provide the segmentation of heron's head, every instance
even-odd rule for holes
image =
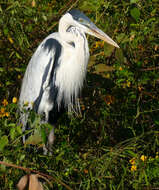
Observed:
[[[84,32],[91,35],[96,37],[118,48],[119,48],[119,47],[116,42],[115,42],[106,34],[101,30],[92,22],[91,21],[88,17],[78,10],[74,9],[73,9],[69,11],[68,11],[64,16],[69,24],[75,26],[79,27]]]

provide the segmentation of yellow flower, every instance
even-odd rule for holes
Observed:
[[[21,75],[18,75],[18,79],[21,79]]]
[[[130,41],[133,41],[135,37],[135,34],[132,34],[130,37]]]
[[[124,69],[121,67],[119,67],[119,70],[122,71]]]
[[[8,35],[8,39],[11,44],[13,44],[14,43],[12,38],[9,36]]]
[[[8,113],[7,111],[5,114],[6,117],[9,117],[10,115],[9,111]]]
[[[131,84],[128,80],[127,83],[127,87],[130,87]]]
[[[5,98],[2,102],[3,106],[7,106],[8,104],[8,102]]]
[[[33,0],[31,4],[33,8],[34,6],[35,8],[36,4],[35,0]]]
[[[15,103],[17,102],[17,98],[15,97],[13,97],[12,102]]]
[[[159,152],[156,152],[156,154],[155,158],[158,159],[159,157]]]
[[[82,109],[84,112],[85,108],[85,107],[82,103],[81,107],[81,111]]]
[[[6,113],[5,112],[5,108],[3,107],[1,107],[0,112],[0,117],[4,117]]]
[[[138,88],[139,91],[142,91],[142,87],[140,85]]]
[[[136,165],[132,165],[131,167],[131,171],[136,171],[137,170],[137,166]]]
[[[103,75],[105,76],[104,77],[109,79],[110,78],[110,74],[108,73]]]
[[[136,161],[136,158],[132,158],[132,159],[128,161],[133,165],[135,165]]]
[[[111,95],[106,95],[104,98],[105,103],[108,105],[113,104],[115,100],[115,97]]]
[[[3,114],[5,113],[5,108],[1,107],[0,111],[2,115]]]
[[[139,158],[143,161],[146,161],[147,160],[147,156],[143,155]]]
[[[104,47],[104,41],[97,41],[95,45],[95,49],[99,47]]]
[[[86,169],[84,169],[84,173],[87,174],[88,174],[88,170]]]

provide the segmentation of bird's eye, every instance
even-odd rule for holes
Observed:
[[[81,22],[83,22],[85,21],[81,18],[79,18],[80,23]]]
[[[81,24],[86,26],[90,26],[90,23],[85,20],[81,18],[80,17],[78,21],[81,23]]]

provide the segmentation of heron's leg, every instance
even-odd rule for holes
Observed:
[[[54,143],[55,138],[54,131],[54,127],[53,127],[49,134],[48,139],[48,146],[49,154],[52,155],[52,146]]]
[[[22,131],[23,133],[29,128],[28,125],[27,121],[29,116],[29,114],[27,113],[21,113],[19,121],[19,124],[22,124]],[[26,140],[26,138],[27,140],[26,135],[23,135],[22,139],[23,143],[24,145]]]
[[[54,131],[54,127],[53,127],[48,136],[47,143],[47,144],[43,146],[43,149],[44,155],[47,155],[48,152],[50,156],[51,154],[52,156],[52,146],[54,143],[55,138]]]
[[[47,143],[43,146],[43,150],[44,154],[45,155],[49,153],[49,155],[52,155],[52,146],[54,142],[55,138],[54,133],[54,125],[52,125],[52,127],[51,132],[50,130],[47,138]],[[44,115],[45,117],[44,122],[50,123],[49,122],[49,111],[47,110]]]
[[[45,144],[44,143],[43,150],[43,154],[46,155],[47,155],[48,151],[48,150]]]

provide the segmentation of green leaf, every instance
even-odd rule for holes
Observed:
[[[15,131],[16,133],[16,131],[14,127],[12,127],[10,131],[10,134],[11,140],[14,140],[16,135]]]
[[[132,99],[136,99],[136,95],[134,94],[132,94],[130,98]]]
[[[100,2],[95,0],[89,1],[86,0],[85,2],[84,0],[80,7],[80,9],[88,11],[88,7],[89,7],[89,11],[93,11],[97,10],[100,6]]]
[[[22,58],[16,51],[16,56],[18,59],[22,59]]]
[[[115,56],[117,60],[121,63],[125,62],[124,61],[124,57],[123,53],[121,49],[117,49],[115,53]]]
[[[0,151],[4,151],[3,150],[6,145],[8,145],[8,137],[5,135],[1,137],[0,140]]]
[[[8,86],[12,84],[12,82],[8,81],[6,82],[6,86]]]
[[[96,56],[91,56],[89,61],[88,68],[88,72],[90,69],[91,68],[96,64]]]
[[[37,131],[36,133],[30,136],[29,137],[25,142],[25,144],[27,144],[32,145],[30,144],[35,145],[36,145],[42,142],[42,140],[40,135]]]
[[[106,57],[110,57],[114,50],[114,46],[110,45],[105,43],[104,46],[104,54]]]
[[[117,37],[117,41],[121,44],[122,42],[122,44],[128,42],[129,42],[129,37],[124,33],[120,33]]]
[[[41,128],[40,133],[42,134],[40,134],[43,142],[46,143],[47,141],[47,136],[45,128]]]
[[[140,0],[130,0],[130,2],[131,4],[136,3]]]
[[[0,67],[0,72],[4,72],[4,68],[2,67]]]
[[[0,6],[0,11],[2,14],[3,11],[1,5]]]
[[[104,72],[113,71],[114,69],[114,67],[105,65],[106,64],[99,64],[95,66],[96,73]]]
[[[9,31],[8,28],[4,28],[3,31],[5,36],[7,36]]]
[[[134,18],[137,22],[140,17],[140,10],[136,8],[134,8],[130,10],[130,13],[133,18]]]
[[[159,125],[159,120],[156,120],[154,121],[156,125]]]
[[[144,64],[140,61],[138,61],[137,64],[138,67],[140,67]]]
[[[18,72],[23,72],[24,69],[22,68],[15,67],[14,70]]]
[[[19,133],[17,134],[22,134],[22,129],[20,125],[19,124],[16,128],[16,131]]]

